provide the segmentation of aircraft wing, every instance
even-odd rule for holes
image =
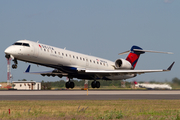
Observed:
[[[141,74],[146,73],[157,72],[161,72],[170,71],[173,66],[175,62],[173,62],[167,69],[153,70],[91,70],[79,68],[79,73],[77,73],[75,74],[82,75],[82,74],[85,75],[85,74],[89,76],[93,75],[102,76],[109,76],[113,75],[124,74],[128,75],[129,73],[129,75],[134,74]],[[68,73],[65,73],[59,70],[55,70],[40,72],[30,72],[30,69],[31,65],[29,65],[26,71],[25,72],[25,73],[34,74],[38,74],[43,76],[47,75],[48,76],[58,76],[60,77],[64,76],[68,76]]]
[[[89,73],[100,74],[141,74],[146,73],[157,72],[161,72],[170,71],[173,66],[175,62],[173,62],[167,69],[153,70],[85,70],[85,73]]]
[[[58,70],[45,71],[41,72],[30,72],[30,68],[31,66],[30,64],[24,73],[32,74],[36,74],[46,76],[44,75],[50,76],[50,75],[54,76],[52,75],[57,76],[55,75],[60,76],[66,76],[67,74],[68,73],[64,73]]]

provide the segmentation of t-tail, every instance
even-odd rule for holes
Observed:
[[[143,50],[143,49],[137,46],[132,46],[132,47],[129,54],[126,59],[126,60],[130,62],[134,70],[135,68],[135,67],[141,54],[146,53],[143,51],[134,51],[137,50]]]
[[[125,54],[129,53],[129,54],[126,59],[126,60],[130,62],[133,68],[134,70],[136,66],[136,65],[141,54],[145,53],[146,52],[158,53],[173,54],[172,52],[165,52],[157,51],[147,50],[143,50],[141,47],[137,46],[136,47],[135,45],[131,47],[131,49],[125,52],[121,53],[118,54],[120,55]]]

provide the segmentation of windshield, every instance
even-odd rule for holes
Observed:
[[[22,43],[17,42],[12,45],[22,45]]]
[[[17,42],[12,45],[24,46],[29,47],[31,46],[27,43],[23,43]]]

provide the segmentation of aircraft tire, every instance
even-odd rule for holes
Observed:
[[[12,66],[13,69],[15,69],[14,64]]]
[[[98,81],[96,81],[96,88],[100,88],[100,82]]]
[[[69,84],[71,89],[73,89],[75,85],[74,82],[70,82],[70,84]]]
[[[66,82],[65,86],[67,87],[65,88],[69,88],[70,86],[69,82]]]
[[[92,89],[93,88],[96,88],[96,84],[94,80],[91,84]]]
[[[12,66],[13,69],[16,69],[17,67],[16,63],[15,65],[14,63]]]

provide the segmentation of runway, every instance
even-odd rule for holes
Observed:
[[[104,91],[99,90],[95,91],[96,90],[87,91],[75,90],[77,91],[71,90],[59,90],[55,91],[0,91],[0,100],[110,100],[129,99],[165,99],[167,100],[180,99],[180,91],[176,90],[144,90],[140,91],[122,90],[102,90]]]

